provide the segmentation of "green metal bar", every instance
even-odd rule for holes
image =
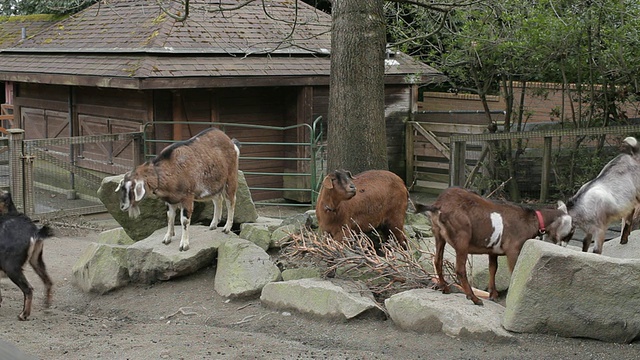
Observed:
[[[308,173],[281,173],[261,172],[256,172],[244,171],[245,176],[246,175],[267,175],[267,176],[271,175],[278,176],[309,176],[312,174]]]
[[[459,141],[487,141],[498,140],[523,139],[568,136],[593,136],[615,134],[631,133],[640,131],[640,125],[628,125],[624,126],[616,126],[592,128],[570,129],[546,130],[541,130],[520,132],[498,133],[475,134],[463,135],[456,135],[452,134],[450,137],[450,142]]]

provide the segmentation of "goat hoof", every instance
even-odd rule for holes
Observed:
[[[161,242],[166,245],[167,245],[171,243],[171,241],[169,238],[168,240],[166,239]]]
[[[25,316],[23,314],[19,314],[21,315],[18,315],[18,319],[21,321],[26,321],[28,317],[28,316],[29,315]]]
[[[189,246],[180,246],[179,251],[187,251],[189,248]]]
[[[473,298],[470,298],[473,302],[475,305],[482,306],[484,305],[482,300],[476,297],[471,297]]]

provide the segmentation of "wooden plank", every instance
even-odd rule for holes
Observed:
[[[416,180],[414,185],[425,188],[429,188],[441,190],[447,189],[449,186],[448,182],[436,182],[432,181]]]
[[[414,164],[414,168],[431,168],[443,170],[448,170],[449,168],[449,163],[447,162],[422,161],[415,161]]]
[[[425,128],[434,133],[438,132],[445,133],[468,134],[481,134],[487,129],[487,125],[474,125],[451,123],[443,123],[421,122],[416,122],[416,124],[420,124],[424,128]]]
[[[416,130],[430,142],[435,147],[448,159],[450,159],[450,153],[448,147],[441,143],[432,132],[426,130],[419,124],[415,122],[414,126]]]

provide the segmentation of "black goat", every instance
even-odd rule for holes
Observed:
[[[27,216],[18,212],[13,203],[10,194],[6,192],[0,195],[0,268],[22,291],[24,295],[23,311],[18,316],[19,320],[27,320],[30,314],[33,295],[33,288],[28,281],[23,272],[23,266],[28,261],[45,285],[45,307],[50,306],[52,295],[52,282],[47,272],[42,253],[44,239],[53,235],[51,228],[46,225],[39,227]],[[0,305],[3,300],[0,293]]]

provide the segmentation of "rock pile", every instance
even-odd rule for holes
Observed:
[[[632,232],[628,245],[622,245],[615,239],[605,244],[604,255],[593,255],[534,240],[526,242],[512,277],[505,263],[500,262],[498,276],[498,290],[509,289],[505,307],[487,300],[482,307],[474,305],[461,294],[445,294],[429,289],[416,289],[396,294],[385,300],[384,307],[373,300],[373,295],[357,281],[320,279],[321,269],[307,268],[279,270],[266,251],[277,249],[282,241],[305,226],[314,225],[314,211],[309,211],[286,220],[257,217],[251,201],[247,215],[236,209],[236,215],[254,219],[241,225],[239,235],[224,234],[219,230],[210,231],[206,225],[192,225],[191,230],[191,249],[179,253],[177,244],[162,245],[166,223],[139,242],[131,238],[130,233],[142,234],[149,231],[136,232],[131,225],[102,233],[99,243],[92,244],[74,266],[74,282],[85,291],[104,293],[134,282],[151,282],[167,280],[192,273],[204,267],[216,264],[214,291],[228,298],[259,296],[263,305],[281,311],[294,311],[315,317],[347,320],[356,317],[384,317],[385,313],[399,328],[426,333],[441,332],[454,336],[495,341],[513,341],[513,332],[546,333],[569,337],[584,337],[614,342],[630,342],[640,337],[640,316],[637,312],[640,302],[640,260],[614,258],[609,256],[640,258],[640,232]],[[487,256],[472,256],[472,283],[479,288],[487,288]],[[424,218],[408,214],[405,231],[409,234],[431,235]],[[428,251],[433,249],[432,239],[427,238],[419,245]],[[102,184],[107,189],[119,180],[115,178]],[[423,263],[430,267],[430,259],[424,258]],[[449,251],[448,256],[452,261],[455,255]]]

